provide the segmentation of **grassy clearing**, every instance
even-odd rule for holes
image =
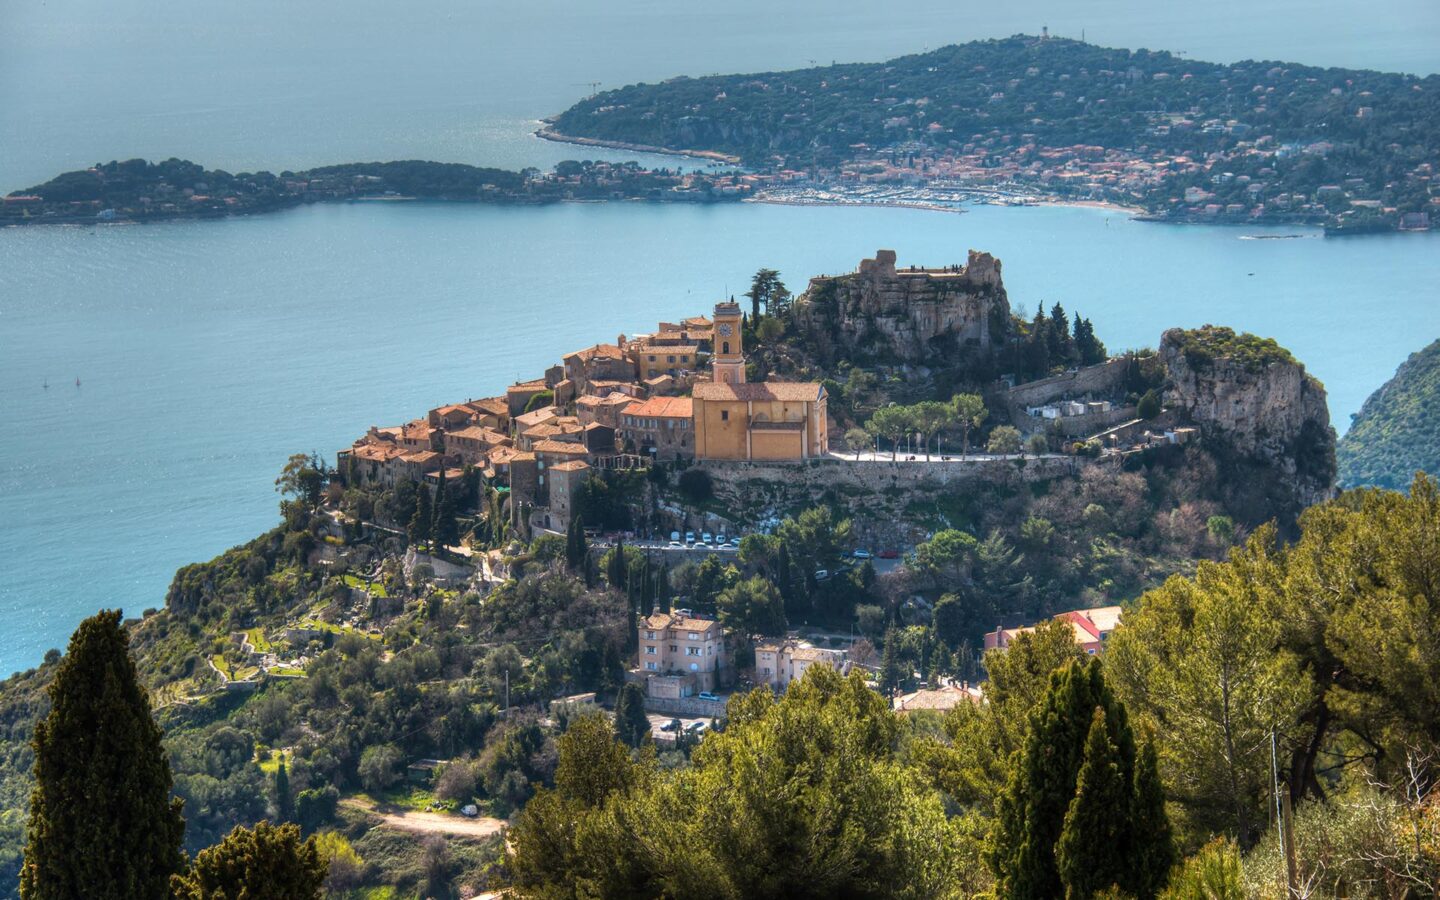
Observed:
[[[265,636],[264,629],[259,627],[255,627],[246,630],[245,633],[250,644],[257,652],[264,653],[268,653],[272,651],[272,646]]]
[[[347,573],[341,577],[344,584],[349,587],[365,591],[373,597],[385,599],[388,594],[383,584],[376,582],[368,582],[353,573]]]

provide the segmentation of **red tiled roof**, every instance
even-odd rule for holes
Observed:
[[[693,403],[691,398],[681,397],[653,397],[647,400],[633,402],[621,411],[626,416],[654,418],[675,418],[690,419],[693,415]]]
[[[695,384],[693,391],[694,399],[713,401],[818,401],[823,394],[823,386],[818,383],[765,382],[739,384],[716,382]]]

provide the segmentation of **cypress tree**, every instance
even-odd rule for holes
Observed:
[[[885,635],[880,675],[881,689],[887,699],[892,698],[901,681],[901,670],[898,658],[898,634],[892,625]]]
[[[579,515],[575,515],[571,520],[567,529],[566,540],[566,553],[567,567],[572,571],[582,571],[585,564],[588,551],[588,547],[584,530],[583,518]]]
[[[1088,664],[1077,662],[1053,674],[1044,703],[1032,716],[1030,733],[1002,797],[987,859],[997,879],[997,895],[1018,900],[1048,900],[1065,895],[1055,857],[1055,847],[1073,797],[1084,756],[1086,742],[1096,707],[1103,708],[1109,738],[1117,749],[1121,774],[1128,785],[1133,777],[1135,753],[1133,739],[1124,710],[1105,684],[1098,659],[1091,658]]]
[[[1134,788],[1132,862],[1129,884],[1125,885],[1129,893],[1141,900],[1150,900],[1165,888],[1171,871],[1177,860],[1172,831],[1164,805],[1164,793],[1159,774],[1157,752],[1152,736],[1144,744],[1136,762]]]
[[[148,900],[167,897],[171,875],[184,869],[181,847],[184,828],[180,800],[171,797],[172,779],[159,728],[151,716],[147,693],[138,681],[119,610],[101,612],[80,624],[48,690],[51,712],[36,725],[33,739],[35,788],[32,793],[20,888],[24,900],[85,897]]]
[[[412,543],[420,543],[430,540],[434,517],[428,489],[422,484],[417,487],[415,511],[408,525],[407,532]]]
[[[1132,784],[1122,772],[1119,750],[1109,737],[1104,708],[1097,706],[1093,714],[1074,796],[1065,815],[1059,840],[1055,849],[1056,862],[1067,900],[1086,900],[1124,880],[1131,826],[1130,820]]]
[[[644,691],[638,683],[631,682],[625,684],[620,690],[615,709],[615,730],[617,739],[631,747],[638,747],[651,736],[651,727],[644,708]]]
[[[283,822],[294,820],[293,800],[291,793],[286,763],[282,756],[274,776],[274,788],[277,819]]]
[[[455,545],[459,539],[459,533],[454,495],[447,485],[445,473],[442,467],[436,492],[436,500],[433,525],[431,531],[435,543],[441,547]]]
[[[623,539],[617,537],[615,545],[611,552],[610,558],[606,571],[606,578],[612,589],[626,591],[628,596],[628,560],[623,543]]]

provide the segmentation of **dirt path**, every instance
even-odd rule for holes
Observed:
[[[380,819],[384,824],[397,829],[419,833],[438,833],[480,838],[488,837],[501,832],[509,826],[505,820],[489,817],[467,818],[452,814],[416,811],[384,812],[358,799],[348,799],[342,802],[346,805],[363,811]]]

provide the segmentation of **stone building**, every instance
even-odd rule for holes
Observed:
[[[724,638],[719,623],[678,610],[672,613],[655,613],[638,622],[639,638],[637,671],[646,677],[648,695],[659,698],[677,698],[712,691],[728,680],[729,660]]]
[[[809,644],[789,640],[781,642],[772,641],[759,644],[755,649],[755,684],[765,684],[779,690],[785,690],[791,682],[799,680],[810,667],[817,664],[826,665],[843,674],[848,673],[850,666],[847,656],[843,651],[815,647]]]
[[[693,422],[693,402],[691,398],[669,397],[654,397],[648,400],[631,402],[622,412],[617,433],[629,451],[664,461],[693,458],[695,453]]]
[[[712,382],[694,385],[692,406],[695,440],[695,456],[700,459],[748,460],[752,459],[801,460],[828,454],[828,425],[825,390],[820,383],[747,382],[738,303],[726,302],[715,307],[712,361]]]

